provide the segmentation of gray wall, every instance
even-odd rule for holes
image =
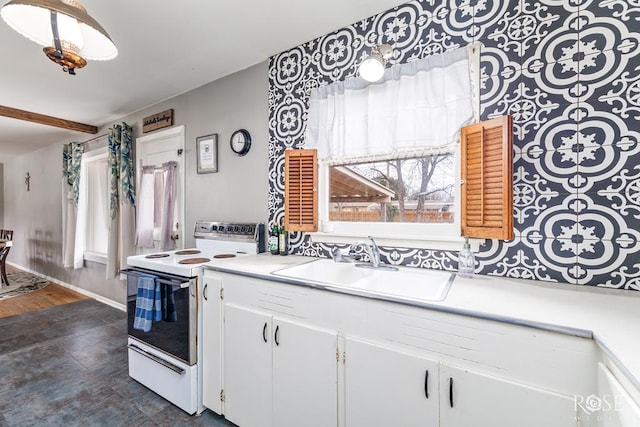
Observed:
[[[174,108],[175,125],[184,125],[186,132],[186,227],[192,227],[196,219],[229,220],[263,222],[267,220],[268,173],[267,66],[266,62],[241,71],[121,119],[134,127],[134,136],[141,136],[142,118],[169,108]],[[105,279],[105,268],[102,264],[87,263],[86,268],[79,270],[62,268],[61,253],[62,230],[61,167],[62,144],[72,141],[68,139],[57,144],[13,159],[5,163],[4,178],[5,205],[4,210],[4,228],[14,229],[14,246],[7,261],[19,266],[39,272],[120,303],[125,303],[125,289],[123,281]],[[196,170],[195,137],[218,132],[219,138],[219,173],[197,175]],[[252,148],[246,156],[238,157],[231,152],[228,142],[232,132],[244,127],[252,134]],[[24,181],[25,172],[31,173],[31,190],[27,193]],[[187,229],[185,247],[193,246],[192,229]],[[110,124],[99,129],[99,135],[107,132]],[[89,138],[79,137],[78,142]]]

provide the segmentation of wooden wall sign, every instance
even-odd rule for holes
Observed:
[[[146,133],[155,130],[171,126],[173,125],[173,109],[169,109],[153,115],[149,116],[143,118],[143,133]]]

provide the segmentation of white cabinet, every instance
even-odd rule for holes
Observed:
[[[345,340],[345,414],[346,426],[350,427],[401,426],[405,427],[418,426],[437,426],[438,422],[439,395],[438,386],[438,363],[434,360],[381,346],[348,336]]]
[[[224,327],[224,414],[227,419],[243,427],[263,426],[329,426],[337,424],[337,333],[272,316],[267,313],[232,304],[224,304]]]
[[[273,373],[273,426],[309,426],[326,427],[336,425],[338,417],[337,409],[338,389],[337,332],[325,330],[273,317],[274,340]]]
[[[202,306],[202,322],[199,336],[202,341],[202,361],[198,362],[202,367],[203,389],[203,405],[216,413],[221,414],[222,410],[221,392],[222,388],[222,338],[221,334],[222,316],[220,293],[222,282],[221,278],[205,276],[202,287],[202,294],[199,299]]]
[[[440,393],[441,397],[440,422],[441,427],[489,426],[494,427],[557,427],[577,426],[577,414],[573,396],[566,396],[510,381],[493,376],[478,373],[442,364],[440,368]]]
[[[598,392],[594,369],[598,352],[591,339],[494,321],[429,310],[230,274],[214,273],[215,281],[207,281],[209,297],[224,284],[224,303],[219,305],[223,313],[223,331],[206,328],[205,344],[217,342],[223,357],[205,357],[205,362],[213,361],[214,365],[206,369],[205,386],[216,399],[224,389],[223,415],[241,427],[335,426],[366,427],[397,425],[407,426],[478,427],[559,427],[576,426],[583,415],[576,406],[574,395],[587,396]],[[205,323],[220,325],[220,311],[209,311],[205,300]],[[620,416],[633,420],[639,410],[629,399],[629,409]],[[206,384],[219,368],[223,386]],[[608,425],[581,423],[585,427],[604,427]],[[620,421],[615,427],[635,424]]]
[[[345,341],[345,417],[347,427],[381,427],[389,425],[459,427],[473,426],[510,427],[565,427],[578,425],[573,396],[565,396],[492,376],[473,372],[440,363],[432,359],[363,340],[347,337]]]
[[[633,399],[607,367],[602,363],[598,363],[598,396],[579,396],[579,400],[578,404],[583,413],[582,416],[585,421],[584,425],[603,427],[635,427],[640,426],[640,407]]]
[[[225,304],[224,309],[224,414],[227,419],[242,427],[261,426],[271,425],[272,413],[272,360],[271,337],[271,320],[270,316],[248,309]]]

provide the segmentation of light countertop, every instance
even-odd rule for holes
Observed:
[[[394,298],[384,298],[327,286],[320,287],[330,291],[347,293],[459,314],[511,323],[585,337],[592,337],[596,342],[614,361],[640,392],[640,292],[619,290],[478,275],[470,279],[456,277],[444,301],[433,302],[413,301]],[[278,256],[266,253],[258,255],[211,261],[203,266],[208,269],[238,274],[296,285],[319,287],[315,284],[273,275],[270,273],[289,267],[316,260],[317,258],[292,255]]]

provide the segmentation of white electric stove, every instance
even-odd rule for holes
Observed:
[[[177,275],[184,277],[196,277],[202,275],[202,265],[214,259],[234,257],[264,252],[265,248],[264,224],[256,224],[227,223],[207,221],[197,221],[194,236],[196,244],[194,248],[131,256],[127,258],[128,267],[136,267],[159,272]]]
[[[213,259],[226,259],[265,252],[265,224],[232,223],[208,221],[197,221],[194,232],[195,248],[131,256],[127,258],[128,269],[121,271],[127,275],[128,346],[130,376],[190,414],[203,412],[202,396],[202,346],[197,334],[202,330],[202,314],[198,309],[202,304],[202,293],[203,265]],[[146,332],[133,328],[136,305],[138,280],[141,274],[153,274],[161,285],[170,286],[174,301],[176,320],[152,322],[150,331]]]

